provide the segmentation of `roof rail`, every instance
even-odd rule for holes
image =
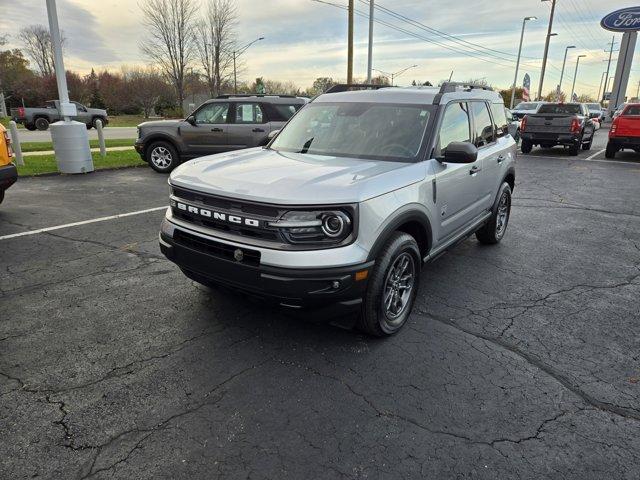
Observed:
[[[268,97],[291,98],[299,98],[295,95],[275,94],[266,94],[250,93],[248,94],[222,94],[217,96],[216,98],[221,99],[236,98],[236,97],[240,98],[255,97]]]
[[[324,93],[336,93],[349,91],[366,90],[375,90],[383,88],[388,88],[390,85],[368,84],[336,84],[325,91]]]
[[[449,93],[457,91],[458,87],[461,87],[466,90],[470,91],[474,89],[480,89],[488,91],[493,91],[492,87],[485,85],[476,84],[465,82],[444,82],[440,88],[440,94]]]

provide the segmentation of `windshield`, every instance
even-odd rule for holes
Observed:
[[[523,102],[525,103],[521,103],[515,107],[518,110],[522,110],[527,111],[534,110],[538,107],[538,103],[529,103]]]
[[[580,105],[576,104],[545,104],[539,109],[538,114],[556,114],[573,115],[582,113]]]
[[[367,103],[330,103],[318,102],[309,104],[298,113],[286,126],[273,142],[270,148],[279,151],[318,155],[335,156],[403,161],[415,160],[419,152],[424,133],[433,112],[433,106],[425,106]]]

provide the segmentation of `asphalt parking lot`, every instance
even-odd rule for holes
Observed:
[[[229,292],[196,286],[160,255],[156,238],[168,192],[166,177],[141,168],[74,176],[23,179],[8,192],[0,211],[0,446],[1,478],[110,479],[205,478],[244,479],[417,479],[636,479],[640,477],[640,162],[630,153],[611,163],[598,153],[606,135],[602,130],[592,150],[570,158],[557,149],[519,157],[512,216],[506,237],[498,247],[483,247],[472,237],[424,270],[416,308],[405,330],[389,340],[372,339],[344,327],[291,316]],[[102,221],[20,236],[8,235],[104,217]],[[116,218],[112,216],[140,210],[145,213]]]

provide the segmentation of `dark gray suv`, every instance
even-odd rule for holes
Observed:
[[[162,173],[170,172],[183,161],[211,154],[265,145],[269,142],[270,134],[280,129],[309,99],[301,97],[278,95],[223,95],[204,103],[184,120],[170,120],[146,122],[138,125],[138,137],[135,144],[135,148],[144,160],[155,170]]]

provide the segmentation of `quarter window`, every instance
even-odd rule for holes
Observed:
[[[195,113],[196,124],[216,124],[227,123],[227,119],[229,107],[229,103],[208,103]]]
[[[502,103],[492,103],[491,105],[493,118],[496,131],[496,136],[499,138],[507,135],[509,130],[508,129],[508,125],[509,121],[513,121],[513,117],[510,111],[507,110]]]
[[[475,127],[475,145],[479,148],[495,142],[495,137],[494,126],[486,103],[477,101],[471,103],[473,111]]]
[[[236,118],[235,123],[242,124],[263,123],[264,119],[263,113],[261,107],[257,104],[251,104],[248,103],[244,104],[236,104]]]
[[[469,114],[467,103],[453,103],[448,105],[445,111],[442,124],[439,135],[439,145],[440,155],[444,154],[448,145],[453,142],[471,142]]]

